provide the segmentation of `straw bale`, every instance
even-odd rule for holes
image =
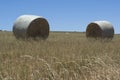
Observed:
[[[91,38],[103,38],[101,39],[106,38],[113,38],[114,34],[114,29],[111,23],[107,21],[96,21],[91,23],[87,26],[86,33],[86,37]]]
[[[44,18],[39,16],[31,15],[23,15],[19,17],[18,18],[15,22],[13,28],[13,32],[16,38],[24,38],[22,39],[31,38],[39,38],[37,37],[44,39],[46,39],[49,35],[49,25],[48,21]]]

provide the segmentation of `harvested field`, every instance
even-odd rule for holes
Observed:
[[[86,34],[85,33],[75,32],[50,32],[49,34],[49,38],[46,40],[30,40],[24,41],[26,40],[20,40],[16,39],[12,32],[6,32],[2,31],[1,33],[0,31],[0,80],[119,80],[120,78],[120,35],[116,34],[112,40],[108,42],[104,41],[98,41],[94,40],[94,39],[90,41],[86,38]]]

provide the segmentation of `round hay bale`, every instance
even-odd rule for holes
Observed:
[[[114,35],[114,29],[111,23],[107,21],[97,21],[90,23],[87,27],[86,32],[86,36],[89,38],[103,38],[101,39],[106,38],[112,39]]]
[[[44,18],[39,16],[33,15],[23,15],[19,17],[18,17],[13,26],[13,32],[16,38],[24,38],[22,39],[30,38],[34,38],[38,37],[44,39],[46,39],[49,35],[49,25],[48,21]]]

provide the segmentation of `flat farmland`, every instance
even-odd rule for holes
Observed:
[[[27,40],[23,40],[21,39],[19,40],[15,38],[12,32],[2,31],[0,33],[0,80],[120,80],[120,36],[119,34],[115,34],[114,38],[110,41],[104,40],[100,41],[102,40],[87,39],[85,35],[85,33],[79,32],[50,32],[49,36],[47,40],[31,40],[33,39]]]

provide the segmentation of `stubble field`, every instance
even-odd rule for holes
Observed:
[[[14,36],[12,32],[7,32],[1,31],[0,34],[0,80],[120,80],[120,35],[115,35],[112,41],[100,41],[92,40],[94,39],[89,40],[85,37],[85,33],[73,32],[50,32],[48,39],[44,41],[45,40],[37,40],[35,41],[31,39],[32,40],[17,40]]]

